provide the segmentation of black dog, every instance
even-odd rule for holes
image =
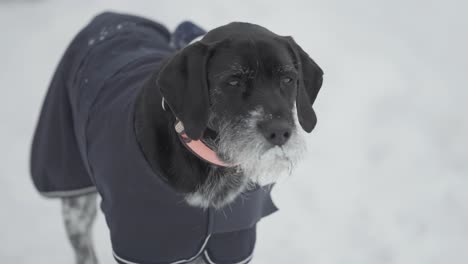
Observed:
[[[246,23],[233,23],[211,30],[200,40],[178,51],[170,46],[171,34],[161,25],[143,18],[110,13],[105,13],[95,18],[74,40],[66,52],[52,81],[34,138],[32,156],[32,175],[37,188],[45,196],[62,198],[65,223],[79,263],[96,263],[90,230],[96,211],[96,188],[102,198],[102,207],[110,230],[115,259],[120,263],[244,263],[250,262],[255,242],[255,226],[260,219],[276,210],[269,195],[272,184],[280,175],[288,175],[303,153],[305,143],[299,125],[307,132],[311,132],[317,122],[312,106],[322,84],[322,70],[291,38],[277,35],[260,26]]]

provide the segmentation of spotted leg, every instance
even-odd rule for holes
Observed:
[[[93,193],[89,194],[62,198],[62,212],[67,234],[70,241],[75,252],[76,260],[76,264],[97,264],[98,262],[94,250],[91,231],[93,223],[96,217],[97,209],[96,201],[97,197],[97,193]]]

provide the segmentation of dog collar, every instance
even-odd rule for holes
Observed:
[[[193,140],[186,135],[183,124],[180,120],[176,120],[175,129],[180,139],[184,146],[188,149],[195,155],[201,159],[207,162],[217,166],[226,167],[233,167],[237,164],[229,164],[222,161],[213,150],[200,140]]]

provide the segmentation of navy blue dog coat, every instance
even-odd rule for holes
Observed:
[[[153,170],[145,159],[136,140],[134,129],[134,111],[135,101],[143,84],[158,68],[162,61],[188,42],[186,33],[174,41],[173,37],[164,26],[143,18],[112,13],[105,13],[98,16],[76,36],[66,51],[54,75],[43,106],[33,142],[31,160],[31,174],[36,187],[44,195],[50,197],[62,197],[86,194],[97,190],[102,198],[101,207],[105,215],[110,232],[115,259],[120,263],[183,263],[191,261],[202,254],[208,263],[249,263],[254,247],[256,222],[277,210],[270,197],[270,187],[259,188],[247,192],[224,209],[209,208],[205,210],[190,206],[184,201],[184,195],[176,192],[164,181],[160,171]]]

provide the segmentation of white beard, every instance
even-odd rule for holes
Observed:
[[[234,164],[238,164],[238,169],[242,171],[249,179],[251,183],[265,185],[273,183],[280,179],[289,176],[297,163],[304,155],[306,149],[306,145],[302,131],[298,129],[299,125],[295,113],[294,117],[296,125],[288,141],[282,146],[272,146],[257,129],[257,123],[265,118],[262,109],[258,109],[250,112],[248,117],[236,124],[226,124],[220,131],[220,137],[217,148],[218,155],[230,163]]]
[[[194,192],[187,195],[186,200],[190,205],[205,208],[212,206],[220,208],[231,202],[245,190],[258,185],[264,186],[276,182],[280,179],[291,175],[293,169],[297,163],[304,155],[306,146],[302,130],[298,129],[300,126],[294,112],[294,118],[295,126],[292,131],[289,139],[283,146],[274,146],[266,140],[264,136],[258,131],[257,124],[267,118],[272,118],[264,115],[261,108],[250,112],[248,116],[240,120],[229,121],[222,124],[219,131],[217,140],[207,142],[216,152],[219,157],[226,163],[237,164],[235,167],[211,170],[206,182],[202,185]]]

